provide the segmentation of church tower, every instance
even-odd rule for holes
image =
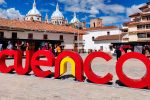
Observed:
[[[45,21],[47,23],[49,23],[48,14],[46,12]]]
[[[57,2],[56,9],[53,13],[51,17],[51,23],[55,25],[62,25],[66,24],[66,21],[62,13],[59,9],[59,6]]]
[[[41,13],[40,13],[36,7],[36,1],[34,0],[32,9],[28,12],[25,18],[26,21],[41,21],[42,19]]]
[[[70,23],[72,24],[79,23],[81,22],[77,19],[76,13],[74,11],[74,16]]]

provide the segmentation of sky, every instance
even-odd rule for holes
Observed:
[[[128,16],[132,14],[140,11],[138,8],[143,5],[147,2],[149,2],[150,0],[36,0],[37,8],[41,13],[42,14],[42,18],[44,21],[46,13],[48,14],[49,18],[50,19],[53,12],[56,8],[56,4],[58,3],[60,7],[60,11],[64,14],[63,15],[68,19],[69,23],[73,16],[73,13],[76,12],[77,14],[77,18],[81,21],[86,21],[88,27],[91,19],[94,18],[102,18],[103,20],[103,24],[107,26],[115,25],[116,26],[121,26],[122,23],[130,20]],[[0,0],[0,17],[5,18],[14,19],[18,19],[18,17],[21,19],[23,19],[31,8],[32,8],[33,0]]]

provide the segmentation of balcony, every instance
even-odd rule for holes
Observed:
[[[150,41],[150,38],[138,38],[138,41],[145,42],[146,42]]]

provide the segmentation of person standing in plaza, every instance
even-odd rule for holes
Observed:
[[[147,45],[145,48],[145,56],[148,58],[150,58],[150,50]]]
[[[51,44],[49,44],[49,50],[52,54],[53,53]]]
[[[117,62],[120,57],[121,57],[122,53],[119,47],[116,47],[115,53],[116,51],[116,56]]]
[[[56,55],[58,56],[61,52],[61,50],[60,45],[57,45],[56,48]]]
[[[124,55],[125,53],[124,49],[122,48],[124,47],[120,47],[119,50],[121,51],[121,55]]]
[[[26,51],[30,50],[29,49],[29,45],[30,46],[28,42],[26,44]]]
[[[13,48],[13,46],[10,40],[9,42],[8,40],[8,44],[7,48],[8,50],[12,50]]]

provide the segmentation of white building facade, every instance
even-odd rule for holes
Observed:
[[[121,34],[121,30],[119,28],[115,27],[100,27],[102,28],[89,29],[89,30],[87,29],[86,33],[83,37],[84,45],[84,49],[87,53],[89,50],[95,51],[94,50],[98,51],[100,50],[106,52],[110,52],[112,51],[110,47],[112,42],[118,42],[121,40],[121,36],[119,40],[119,36],[118,39],[113,39],[115,40],[111,39],[111,38],[112,37],[115,35],[119,35]],[[97,39],[98,37],[102,37],[102,40]],[[105,38],[110,37],[110,38],[110,39],[103,39],[103,37]]]
[[[126,34],[128,34],[124,37],[123,38],[123,42],[150,42],[150,2],[148,2],[139,8],[140,12],[139,13],[135,13],[129,16],[130,17],[130,21],[125,23],[124,24],[123,29],[125,28],[127,30]]]

